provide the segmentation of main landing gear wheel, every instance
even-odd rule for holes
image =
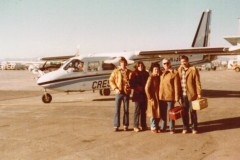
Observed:
[[[109,88],[105,89],[100,89],[99,91],[100,95],[102,95],[106,96],[110,95],[111,92]]]
[[[234,69],[236,70],[234,71],[239,72],[240,70],[240,68],[238,67]]]
[[[48,93],[44,94],[42,97],[42,101],[45,103],[50,103],[52,100],[52,96]]]
[[[105,96],[109,96],[111,92],[110,89],[103,89],[103,95]]]

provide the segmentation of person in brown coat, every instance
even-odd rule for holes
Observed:
[[[153,63],[150,68],[150,71],[151,73],[147,81],[145,88],[147,99],[147,114],[150,118],[151,131],[154,133],[159,133],[160,131],[159,123],[160,121],[160,114],[159,101],[159,97],[160,71],[160,65],[157,63]]]
[[[139,122],[140,120],[141,129],[143,130],[147,130],[146,115],[147,104],[147,100],[145,91],[145,87],[149,74],[146,70],[145,67],[144,63],[142,61],[138,61],[135,66],[135,70],[132,74],[130,81],[130,85],[133,90],[133,92],[132,101],[135,102],[134,121],[134,130],[135,132],[139,132],[140,131],[139,126]]]
[[[116,94],[115,100],[115,104],[114,123],[114,131],[119,131],[120,123],[120,114],[121,104],[123,100],[124,108],[124,114],[123,119],[124,131],[126,131],[128,130],[129,122],[129,102],[131,90],[129,82],[130,77],[132,72],[128,69],[126,68],[127,64],[127,60],[123,57],[121,57],[119,61],[119,68],[115,69],[111,74],[109,80],[110,87],[114,90]]]
[[[186,56],[182,56],[181,59],[181,65],[178,69],[181,81],[181,96],[182,102],[184,109],[184,114],[182,118],[183,122],[183,129],[182,133],[185,134],[188,132],[189,128],[189,111],[190,113],[192,124],[192,133],[195,134],[197,133],[197,123],[198,125],[197,118],[197,114],[196,110],[193,110],[191,101],[198,99],[196,98],[201,98],[201,89],[200,76],[198,71],[196,67],[190,66],[188,57]]]
[[[160,104],[161,116],[162,120],[161,125],[161,129],[163,132],[166,131],[167,125],[168,110],[172,109],[174,106],[175,102],[179,101],[180,97],[179,95],[180,93],[180,82],[179,75],[177,71],[177,70],[172,69],[170,60],[166,59],[163,59],[162,62],[164,69],[160,79],[160,89],[159,94]],[[169,122],[169,124],[170,134],[174,134],[175,126],[175,121],[170,119]]]

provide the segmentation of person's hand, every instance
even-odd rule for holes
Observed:
[[[118,94],[120,93],[120,90],[119,89],[115,89],[115,93]]]
[[[175,102],[179,102],[180,101],[179,97],[178,99],[175,99]]]
[[[202,98],[202,96],[200,95],[198,95],[198,99]]]

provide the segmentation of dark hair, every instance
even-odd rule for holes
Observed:
[[[155,67],[159,68],[160,71],[160,66],[158,62],[154,62],[156,63],[152,63],[150,68],[149,71],[152,72],[153,72],[153,68]]]
[[[141,64],[143,66],[143,70],[147,69],[146,68],[143,62],[142,61],[138,61],[135,65],[134,67],[136,71],[137,70],[138,70],[139,65]]]
[[[127,64],[127,60],[123,57],[120,57],[119,63],[124,62],[126,64]]]
[[[182,54],[181,59],[183,59],[187,61],[189,61],[189,58],[187,56],[183,55]]]

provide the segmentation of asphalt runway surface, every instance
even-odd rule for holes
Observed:
[[[101,96],[96,92],[89,91],[81,93],[69,93],[71,94],[51,92],[54,100],[49,104],[45,104],[41,102],[42,91],[41,87],[37,86],[33,74],[27,71],[0,71],[0,159],[9,160],[36,160],[40,159],[49,160],[92,160],[99,159],[108,160],[119,159],[144,160],[149,159],[180,160],[184,159],[199,160],[234,160],[239,159],[240,137],[240,73],[232,71],[200,71],[203,91],[203,96],[208,98],[209,107],[198,112],[199,130],[199,134],[181,134],[182,123],[180,119],[176,121],[176,134],[172,135],[168,132],[156,134],[149,132],[151,131],[133,132],[133,121],[134,103],[130,101],[130,131],[113,132],[114,95],[106,96]]]

